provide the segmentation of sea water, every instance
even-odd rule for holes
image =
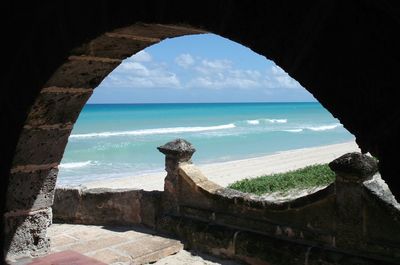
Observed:
[[[354,136],[347,131],[320,103],[220,103],[172,104],[102,104],[86,105],[80,115],[71,134],[61,163],[57,185],[75,185],[93,181],[133,176],[163,170],[164,166],[164,155],[157,151],[156,147],[178,138],[184,138],[193,144],[197,150],[192,159],[195,164],[203,164],[255,157],[293,149],[326,145],[345,142],[354,140]]]

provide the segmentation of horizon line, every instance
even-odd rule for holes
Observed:
[[[123,105],[123,104],[127,105],[142,104],[248,104],[269,103],[321,103],[317,101],[261,101],[259,102],[134,102],[130,103],[124,102],[114,102],[116,103],[111,102],[107,102],[101,103],[103,102],[91,103],[87,103],[84,105],[101,105],[99,104],[105,105],[109,104],[110,105],[115,104],[119,104]]]

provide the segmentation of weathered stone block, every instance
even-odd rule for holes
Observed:
[[[192,249],[208,252],[218,256],[222,256],[231,257],[234,255],[234,239],[236,230],[225,226],[214,225],[206,222],[203,222],[186,218],[181,218],[178,222],[179,226],[177,232],[178,237],[183,239],[187,242],[187,246]]]
[[[364,243],[363,234],[364,212],[363,214],[364,202],[362,199],[362,186],[357,183],[336,181],[336,231],[336,246],[343,248],[360,248]]]
[[[78,118],[79,114],[86,102],[92,94],[92,90],[88,90],[84,93],[41,93],[37,98],[35,103],[32,107],[28,116],[26,123],[26,125],[35,126],[57,124],[63,124],[67,123],[74,124],[77,118]]]
[[[77,215],[77,219],[86,224],[117,224],[121,225],[130,224],[141,224],[141,219],[140,198],[138,190],[126,190],[104,189],[92,189],[88,190],[84,190],[81,196],[81,206]]]
[[[58,188],[55,190],[54,203],[52,209],[53,209],[54,221],[59,222],[69,222],[73,223],[76,218],[78,210],[80,206],[81,196],[81,189],[62,188]]]
[[[286,264],[290,265],[305,264],[305,259],[307,250],[307,246],[286,241],[254,233],[241,231],[237,234],[235,242],[235,255],[239,258],[251,264]]]
[[[49,250],[50,244],[50,240],[47,236],[46,232],[49,225],[51,224],[52,216],[51,207],[44,210],[32,212],[25,214],[15,215],[12,213],[5,213],[5,233],[8,250],[7,251],[8,259],[12,259],[21,256],[35,256],[47,253]]]
[[[364,210],[364,231],[367,242],[366,248],[367,252],[384,254],[392,257],[396,260],[400,260],[400,211],[396,207],[399,203],[390,204],[390,197],[385,199],[381,196],[393,196],[386,193],[381,194],[373,193],[367,188],[363,194],[363,198],[366,202],[366,206]],[[372,188],[372,184],[368,187]],[[375,185],[379,185],[377,182]]]
[[[140,191],[140,204],[141,214],[140,212],[141,219],[141,223],[149,227],[154,228],[156,227],[157,218],[159,214],[161,207],[161,203],[162,193],[164,192],[156,191],[147,192],[145,191]]]
[[[71,55],[85,55],[117,59],[124,59],[138,52],[155,43],[138,39],[132,39],[128,36],[114,37],[104,35],[97,38],[89,43],[85,44],[80,47],[73,50]]]
[[[10,176],[7,194],[7,200],[6,205],[7,211],[22,209],[31,210],[31,211],[49,207],[53,204],[54,192],[58,170],[56,167],[51,169],[39,170],[27,173],[25,172],[12,173]]]
[[[57,163],[60,162],[71,131],[71,129],[45,129],[47,130],[39,129],[30,129],[24,128],[21,134],[14,156],[13,166],[37,164],[35,165]]]
[[[174,37],[193,34],[206,33],[203,31],[189,27],[182,26],[154,25],[139,23],[137,24],[119,29],[113,31],[113,33],[126,34],[136,36],[140,36],[150,38],[156,38],[161,39]]]
[[[58,87],[86,88],[93,88],[97,87],[104,78],[116,67],[120,64],[120,62],[106,61],[108,62],[89,60],[71,60],[64,64],[57,70],[46,84],[45,87],[57,86]]]
[[[66,222],[88,224],[100,224],[98,225],[115,224],[121,225],[142,224],[153,228],[156,226],[156,222],[160,209],[160,205],[162,193],[157,191],[147,192],[140,190],[101,189],[93,189],[85,190],[70,188],[56,188],[53,210],[54,214],[54,220],[58,222]]]

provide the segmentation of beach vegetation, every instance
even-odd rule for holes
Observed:
[[[306,189],[314,187],[329,185],[335,180],[335,173],[329,168],[328,164],[317,164],[284,173],[279,173],[241,180],[229,185],[228,188],[234,189],[240,191],[260,195],[276,192],[286,192],[295,189]]]

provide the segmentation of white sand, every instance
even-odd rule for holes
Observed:
[[[214,182],[224,187],[231,183],[241,179],[255,177],[267,174],[284,172],[304,167],[309,165],[327,163],[344,154],[350,152],[360,152],[360,150],[355,142],[349,142],[347,143],[337,144],[318,147],[290,150],[271,155],[247,159],[202,165],[197,165],[207,177]],[[88,188],[134,188],[148,190],[163,190],[164,178],[167,172],[160,172],[149,174],[122,178],[88,183],[82,185]]]

